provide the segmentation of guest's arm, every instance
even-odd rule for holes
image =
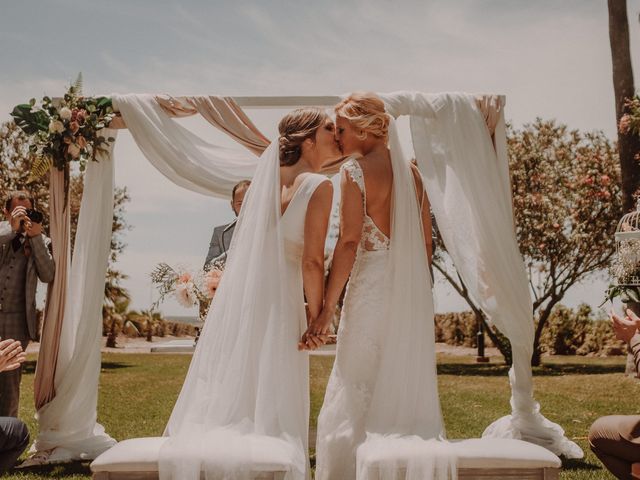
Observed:
[[[308,331],[312,336],[322,336],[328,333],[341,294],[348,280],[356,257],[357,249],[361,239],[364,214],[363,198],[359,188],[345,170],[341,178],[340,229],[339,236],[334,251],[332,264],[329,275],[323,308],[319,317],[310,324]],[[314,348],[314,345],[306,344],[310,348]]]
[[[39,234],[29,238],[29,242],[32,250],[32,254],[34,258],[36,270],[39,279],[44,283],[49,283],[53,281],[55,274],[55,263],[50,248],[50,241],[41,234]]]
[[[610,316],[616,338],[627,343],[628,347],[634,358],[634,361],[639,378],[640,376],[640,334],[638,330],[640,326],[640,318],[631,310],[627,308],[625,317],[620,317],[613,311],[611,311]]]
[[[25,225],[31,222],[26,215],[26,208],[22,206],[17,206],[12,210],[10,221],[0,223],[0,244],[7,244],[12,241],[18,231],[20,231],[24,220]]]
[[[216,234],[216,230],[215,228],[210,241],[209,248],[205,261],[204,266],[205,267],[215,258],[222,254],[222,249]]]
[[[324,252],[327,232],[332,203],[333,186],[328,179],[317,187],[309,201],[305,218],[304,233],[304,247],[302,261],[303,284],[309,312],[310,319],[315,319],[319,316],[323,306],[324,290]]]

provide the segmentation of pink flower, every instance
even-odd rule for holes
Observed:
[[[84,124],[87,114],[86,110],[82,109],[77,113],[76,119],[79,124]]]
[[[601,178],[601,183],[604,185],[609,185],[610,183],[610,177],[607,175],[602,175]]]
[[[80,127],[77,121],[71,121],[69,125],[69,128],[73,134],[77,133]]]
[[[178,303],[186,308],[192,307],[197,303],[197,299],[191,281],[186,283],[181,283],[176,286],[175,295],[176,299]]]
[[[80,154],[80,149],[77,145],[72,143],[73,144],[68,145],[67,150],[67,151],[71,156],[73,158],[77,158]]]
[[[626,134],[629,132],[631,125],[631,117],[627,114],[626,114],[621,117],[618,127],[620,133],[622,134]]]
[[[218,287],[221,279],[222,274],[221,270],[213,269],[206,273],[204,280],[205,287],[206,293],[207,298],[213,298]]]
[[[191,281],[192,277],[192,275],[188,272],[184,272],[186,273],[182,273],[178,278],[177,282],[180,284],[185,284]]]

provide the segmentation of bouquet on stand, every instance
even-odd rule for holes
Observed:
[[[219,285],[224,269],[224,262],[214,262],[207,270],[195,270],[183,267],[173,267],[164,262],[158,264],[151,274],[152,283],[156,285],[159,296],[152,306],[152,310],[165,300],[168,295],[172,295],[180,305],[186,308],[199,307],[199,319],[203,324],[206,319],[208,309]]]

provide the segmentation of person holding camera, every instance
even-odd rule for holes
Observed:
[[[38,318],[36,310],[36,291],[38,279],[46,284],[54,280],[55,265],[50,249],[50,240],[44,236],[42,227],[43,215],[34,209],[34,202],[26,191],[14,191],[7,196],[4,208],[6,221],[0,222],[0,338],[11,338],[19,341],[25,351],[29,340],[38,340],[39,331]],[[0,372],[0,417],[17,417],[19,402],[20,385],[22,368]]]

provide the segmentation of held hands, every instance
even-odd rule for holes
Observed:
[[[625,342],[628,344],[640,327],[640,318],[631,310],[627,308],[625,317],[619,317],[612,309],[610,313],[610,317],[616,338]]]
[[[20,367],[20,365],[26,360],[26,354],[23,350],[20,342],[11,339],[8,339],[0,341],[0,372],[14,370]]]
[[[306,331],[298,344],[298,350],[315,350],[325,344],[326,344],[329,338],[329,332],[333,317],[333,313],[332,309],[324,308],[318,317],[310,321]]]

